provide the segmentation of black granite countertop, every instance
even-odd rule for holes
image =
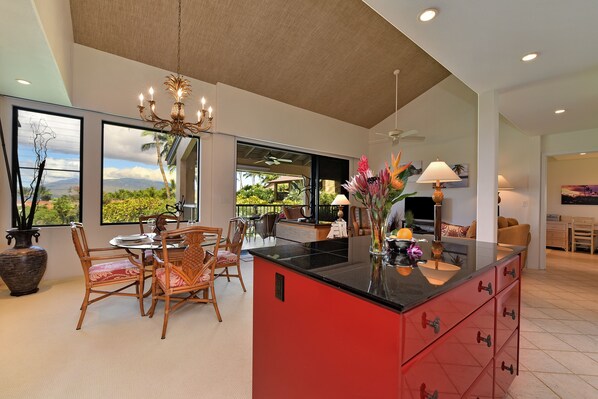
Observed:
[[[526,248],[465,239],[443,238],[442,243],[432,243],[433,236],[414,236],[419,240],[427,240],[417,242],[423,253],[421,257],[411,257],[404,253],[391,252],[384,256],[371,257],[369,253],[370,236],[364,236],[307,243],[295,243],[248,250],[252,255],[257,256],[342,289],[400,312],[408,310],[458,285],[504,260],[514,257]]]

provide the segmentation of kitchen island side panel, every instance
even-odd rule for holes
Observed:
[[[400,365],[401,354],[400,349],[401,314],[395,312],[258,257],[254,257],[253,372],[253,399],[288,398],[397,398],[401,376]],[[284,302],[275,296],[276,273],[284,277]]]

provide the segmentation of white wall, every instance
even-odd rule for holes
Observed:
[[[205,96],[215,106],[216,134],[201,140],[200,165],[201,223],[226,228],[227,220],[234,215],[236,142],[237,136],[250,141],[256,141],[322,154],[337,155],[351,160],[366,147],[367,137],[365,129],[224,85],[213,85],[191,79],[194,93]],[[91,246],[107,246],[110,238],[116,235],[137,232],[138,226],[100,226],[101,192],[101,121],[105,120],[143,127],[136,108],[138,94],[152,84],[156,90],[155,98],[158,104],[158,113],[167,114],[172,102],[162,91],[162,82],[169,72],[78,45],[74,47],[73,103],[77,109],[0,96],[0,112],[9,151],[11,147],[12,105],[84,117],[83,183],[83,220]],[[44,279],[59,279],[82,274],[75,254],[68,227],[42,227],[40,243],[48,252],[49,257],[47,270]],[[10,228],[10,196],[2,161],[0,201],[0,225]],[[191,100],[187,102],[188,108],[195,108],[199,102]],[[0,242],[0,251],[7,247],[5,240]]]
[[[390,153],[402,151],[402,163],[410,161],[423,161],[424,168],[438,157],[449,164],[464,163],[469,164],[469,185],[464,188],[448,188],[443,190],[445,197],[443,202],[442,217],[443,221],[461,225],[469,225],[476,218],[477,146],[477,94],[470,89],[455,77],[451,75],[398,111],[398,127],[403,130],[418,129],[418,134],[426,137],[425,142],[401,142],[393,147],[388,140],[370,144],[368,153],[371,168],[378,171],[386,162],[390,162]],[[374,133],[378,132],[384,133],[394,128],[394,114],[370,129],[370,141],[379,141],[382,137]],[[431,196],[433,192],[432,185],[409,182],[404,192],[417,192],[417,196]],[[396,211],[403,215],[404,204],[400,203],[396,207]]]

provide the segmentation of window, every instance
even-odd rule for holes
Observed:
[[[196,216],[198,192],[198,139],[180,139],[175,136],[157,131],[112,123],[103,122],[102,201],[102,224],[137,223],[140,215],[158,214],[168,211],[167,205],[172,206],[178,201],[186,201],[185,212]]]
[[[43,112],[15,107],[13,111],[13,129],[16,146],[14,150],[18,156],[18,169],[20,173],[25,195],[25,204],[28,209],[33,199],[32,187],[34,186],[34,177],[37,173],[36,149],[46,156],[46,163],[38,195],[38,203],[33,222],[34,226],[48,226],[65,225],[72,221],[81,221],[81,159],[83,118]],[[16,175],[17,157],[13,156],[14,184],[18,191],[21,187]],[[21,206],[21,199],[17,196],[14,200]]]

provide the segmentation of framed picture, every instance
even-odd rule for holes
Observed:
[[[568,205],[598,205],[598,185],[562,185],[561,188],[561,204]]]
[[[468,187],[469,177],[468,179],[469,165],[465,164],[449,164],[449,166],[462,180],[458,182],[449,182],[443,183],[440,185],[444,188],[459,188]]]
[[[421,161],[412,161],[411,165],[410,165],[409,169],[411,173],[408,179],[408,182],[415,182],[419,177],[422,173],[423,169],[423,161],[419,160]],[[403,166],[406,164],[402,164],[399,166]]]

